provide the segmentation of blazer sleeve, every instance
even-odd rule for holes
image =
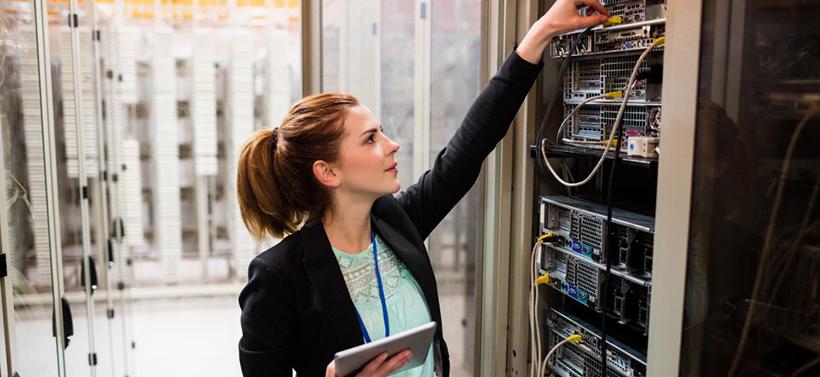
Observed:
[[[249,265],[249,280],[240,295],[242,337],[239,343],[239,355],[242,372],[244,377],[259,377],[292,376],[292,359],[291,351],[296,338],[294,333],[295,323],[295,316],[290,309],[292,300],[284,275],[267,264],[264,259],[257,257]]]
[[[433,167],[422,175],[420,180],[395,197],[415,225],[422,239],[426,239],[436,226],[469,190],[478,178],[483,161],[505,135],[519,108],[536,79],[544,63],[530,64],[513,51],[499,70],[473,103],[460,126],[443,150],[437,155]]]

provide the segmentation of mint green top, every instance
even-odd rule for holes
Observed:
[[[403,262],[397,258],[392,249],[376,236],[379,264],[389,319],[390,333],[394,334],[430,322],[431,318],[425,299],[417,282]],[[355,254],[346,253],[335,248],[333,250],[344,277],[345,282],[353,302],[360,315],[372,340],[384,338],[384,322],[375,271],[372,245],[367,249]],[[435,375],[432,344],[423,365],[391,375],[402,377],[429,377]]]

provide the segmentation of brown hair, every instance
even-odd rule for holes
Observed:
[[[343,122],[348,109],[360,104],[354,96],[342,93],[324,93],[304,98],[296,103],[289,111],[278,128],[261,130],[252,135],[243,147],[239,159],[237,170],[237,193],[241,216],[250,233],[258,240],[268,235],[279,238],[296,231],[304,223],[312,223],[319,220],[330,203],[329,191],[319,183],[313,173],[313,163],[318,160],[333,162],[338,158],[339,145],[344,133]]]

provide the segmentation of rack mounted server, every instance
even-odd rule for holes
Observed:
[[[560,237],[558,242],[542,245],[539,258],[540,272],[550,276],[549,285],[569,297],[599,312],[604,311],[611,317],[645,333],[648,329],[653,251],[654,218],[618,209],[613,210],[613,234],[617,235],[617,244],[607,245],[606,206],[575,198],[563,196],[546,196],[541,198],[540,213],[540,232],[544,234],[551,232]],[[610,299],[606,308],[602,307],[600,298],[603,292],[603,282],[606,271],[605,260],[612,257],[610,281],[608,285]]]
[[[559,351],[556,361],[551,364],[552,370],[556,375],[563,377],[603,377],[601,361],[600,331],[592,325],[567,312],[554,308],[550,310],[548,324],[550,328],[548,339],[549,346],[552,347],[570,335],[579,334],[583,336],[583,341],[577,344],[568,342],[565,347]],[[607,377],[646,377],[646,354],[629,346],[622,342],[607,336]]]
[[[570,116],[573,108],[581,102],[592,97],[625,89],[641,51],[665,34],[666,2],[654,0],[603,0],[603,4],[612,16],[621,16],[621,23],[613,26],[597,27],[585,33],[581,30],[554,37],[550,43],[549,53],[552,58],[571,58],[565,74],[563,86],[564,117]],[[625,137],[639,137],[659,138],[661,131],[661,106],[663,46],[657,46],[639,67],[636,84],[630,94],[622,122]],[[588,103],[568,120],[567,126],[557,138],[567,143],[589,149],[602,149],[612,130],[622,99],[598,99]],[[654,148],[646,147],[647,151],[640,152],[630,151],[647,158],[656,158]]]

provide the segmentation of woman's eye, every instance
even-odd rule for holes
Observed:
[[[371,134],[367,139],[366,143],[371,143],[375,142],[375,141],[374,137],[375,138],[374,134]]]

